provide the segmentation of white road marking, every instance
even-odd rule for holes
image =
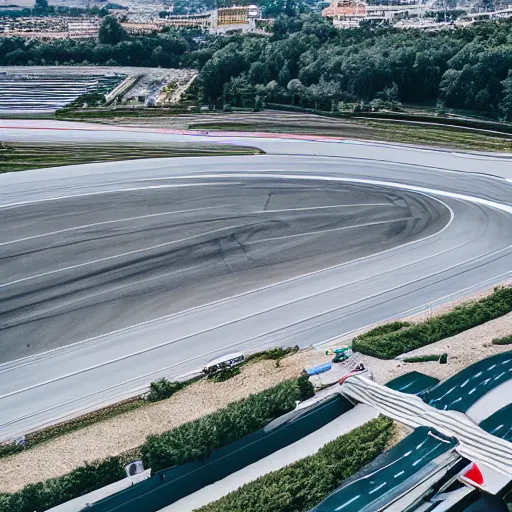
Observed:
[[[79,197],[84,197],[109,194],[113,194],[121,192],[128,192],[148,190],[192,187],[205,186],[219,186],[219,183],[204,182],[206,183],[191,183],[167,185],[159,185],[139,187],[134,187],[118,189],[106,190],[92,192],[51,197],[51,198],[36,199],[28,201],[23,201],[1,205],[0,208],[12,208],[21,206],[25,206],[29,204],[48,202]],[[229,184],[240,184],[240,182],[222,182],[222,185]]]
[[[371,491],[369,491],[369,493],[370,495],[376,492],[387,485],[387,482],[383,482],[383,483],[375,488]]]
[[[335,511],[339,511],[343,509],[347,506],[354,502],[355,501],[360,498],[360,495],[357,495],[342,505],[336,508]]]
[[[123,253],[103,258],[50,271],[35,275],[30,276],[6,283],[0,284],[0,288],[8,287],[9,286],[34,279],[86,266],[111,260],[120,258],[134,254],[148,251],[176,244],[196,238],[227,230],[243,227],[245,225],[233,225],[201,233],[181,239],[163,243],[141,249],[130,251]]]
[[[216,205],[211,207],[206,207],[191,209],[145,215],[100,222],[82,225],[36,235],[22,238],[0,243],[0,246],[3,246],[48,236],[94,227],[111,224],[126,222],[143,219],[166,216],[197,211],[208,210],[218,208]]]
[[[278,237],[272,237],[264,239],[249,241],[244,242],[246,246],[272,241],[301,237],[306,236],[312,236],[325,233],[337,231],[349,230],[358,228],[378,225],[391,224],[397,222],[401,222],[415,220],[411,217],[405,217],[407,218],[402,218],[358,224],[349,226],[344,226],[336,228],[330,228],[326,229],[300,233],[295,234],[291,235],[286,235]]]

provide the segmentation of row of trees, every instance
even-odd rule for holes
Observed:
[[[171,29],[148,36],[130,37],[114,17],[107,16],[100,27],[99,40],[54,39],[50,41],[20,38],[0,38],[0,65],[68,65],[77,64],[114,65],[161,67],[184,67],[200,65],[205,57],[201,58],[201,51],[196,55],[199,46],[194,39],[194,31]]]
[[[99,41],[56,40],[48,41],[7,38],[0,39],[0,65],[81,64],[181,67],[197,67],[201,69],[198,82],[202,100],[218,106],[260,106],[265,102],[288,104],[327,110],[337,107],[341,103],[383,103],[440,101],[448,107],[493,113],[512,121],[512,25],[508,22],[490,22],[474,27],[435,32],[366,27],[339,31],[330,22],[313,13],[303,13],[292,17],[282,16],[276,18],[271,36],[235,34],[225,37],[204,36],[198,41],[197,32],[174,29],[146,36],[130,37],[113,17],[106,17],[101,27]]]
[[[403,31],[391,28],[365,28],[337,31],[329,22],[314,14],[303,14],[295,18],[281,17],[276,20],[272,38],[237,35],[224,40],[222,45],[205,64],[199,76],[206,101],[217,104],[229,103],[236,106],[242,106],[254,102],[256,97],[264,101],[328,109],[339,102],[367,102],[377,99],[384,101],[420,102],[440,100],[449,107],[500,113],[504,118],[512,119],[512,25],[507,22],[486,24],[469,28],[435,32]]]

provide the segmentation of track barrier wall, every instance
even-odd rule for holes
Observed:
[[[151,478],[115,495],[100,501],[87,508],[87,512],[155,512],[202,488],[215,482],[299,440],[329,423],[353,407],[350,401],[337,394],[309,408],[293,411],[275,420],[264,428],[231,444],[216,450],[207,459],[194,461],[158,472]]]

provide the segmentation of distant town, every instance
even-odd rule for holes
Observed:
[[[103,17],[108,14],[116,17],[128,34],[139,35],[161,31],[168,27],[178,27],[198,29],[206,33],[221,34],[235,31],[268,34],[277,14],[257,5],[241,5],[233,4],[211,5],[207,3],[195,5],[193,1],[186,8],[177,2],[146,2],[138,0],[119,0],[113,3],[72,0],[68,2],[58,1],[47,10],[28,5],[18,5],[15,0],[1,0],[0,5],[0,37],[15,37],[54,39],[65,38],[80,39],[97,38]],[[339,29],[356,28],[365,23],[375,25],[383,24],[401,28],[418,28],[426,30],[439,30],[485,22],[485,20],[512,18],[512,5],[488,3],[463,2],[456,3],[445,0],[430,0],[419,3],[406,0],[373,1],[355,0],[330,0],[308,6],[312,9],[320,12],[323,17],[332,21],[333,25]]]

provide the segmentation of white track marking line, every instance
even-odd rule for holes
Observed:
[[[40,234],[4,242],[0,242],[0,246],[12,244],[49,236],[105,225],[126,222],[136,220],[166,216],[177,214],[222,208],[226,208],[232,205],[220,205],[216,206],[206,207],[151,214],[113,220],[76,226],[55,231]],[[372,206],[385,207],[392,207],[395,205],[388,203],[370,203],[364,204],[360,204],[338,205],[284,209],[274,210],[258,210],[241,214],[241,216],[247,216],[257,214],[262,214],[286,212],[315,210],[358,207]]]
[[[134,254],[152,250],[168,246],[186,241],[203,236],[209,235],[218,232],[239,228],[246,225],[242,224],[240,225],[233,225],[197,234],[189,237],[160,244],[142,249],[135,250],[120,254],[99,259],[54,270],[35,275],[30,276],[6,283],[0,284],[0,288],[4,288],[12,285],[50,275],[90,265],[124,257]]]
[[[3,246],[39,238],[83,229],[104,225],[126,222],[148,218],[152,218],[184,213],[206,210],[214,209],[219,207],[213,206],[211,207],[205,207],[193,209],[180,210],[176,211],[145,215],[100,222],[82,225],[68,228],[51,232],[48,232],[32,236],[0,243],[0,246]]]
[[[387,224],[391,224],[397,222],[401,222],[414,220],[414,217],[409,217],[405,218],[402,218],[371,222],[348,226],[345,226],[337,228],[331,228],[309,232],[301,233],[290,235],[286,235],[279,237],[274,237],[246,242],[244,242],[244,245],[253,245],[266,242],[306,236],[312,236],[330,232],[348,230],[364,227],[366,227]]]
[[[159,185],[139,187],[134,187],[99,191],[61,196],[57,196],[49,198],[29,200],[30,201],[23,201],[1,205],[0,208],[11,208],[33,204],[74,198],[79,197],[84,197],[109,194],[121,192],[129,192],[147,190],[160,189],[179,188],[203,186],[216,186],[230,184],[230,185],[237,184],[242,184],[239,182],[222,182],[221,184],[217,183],[206,182],[204,183],[194,183],[165,185]]]

